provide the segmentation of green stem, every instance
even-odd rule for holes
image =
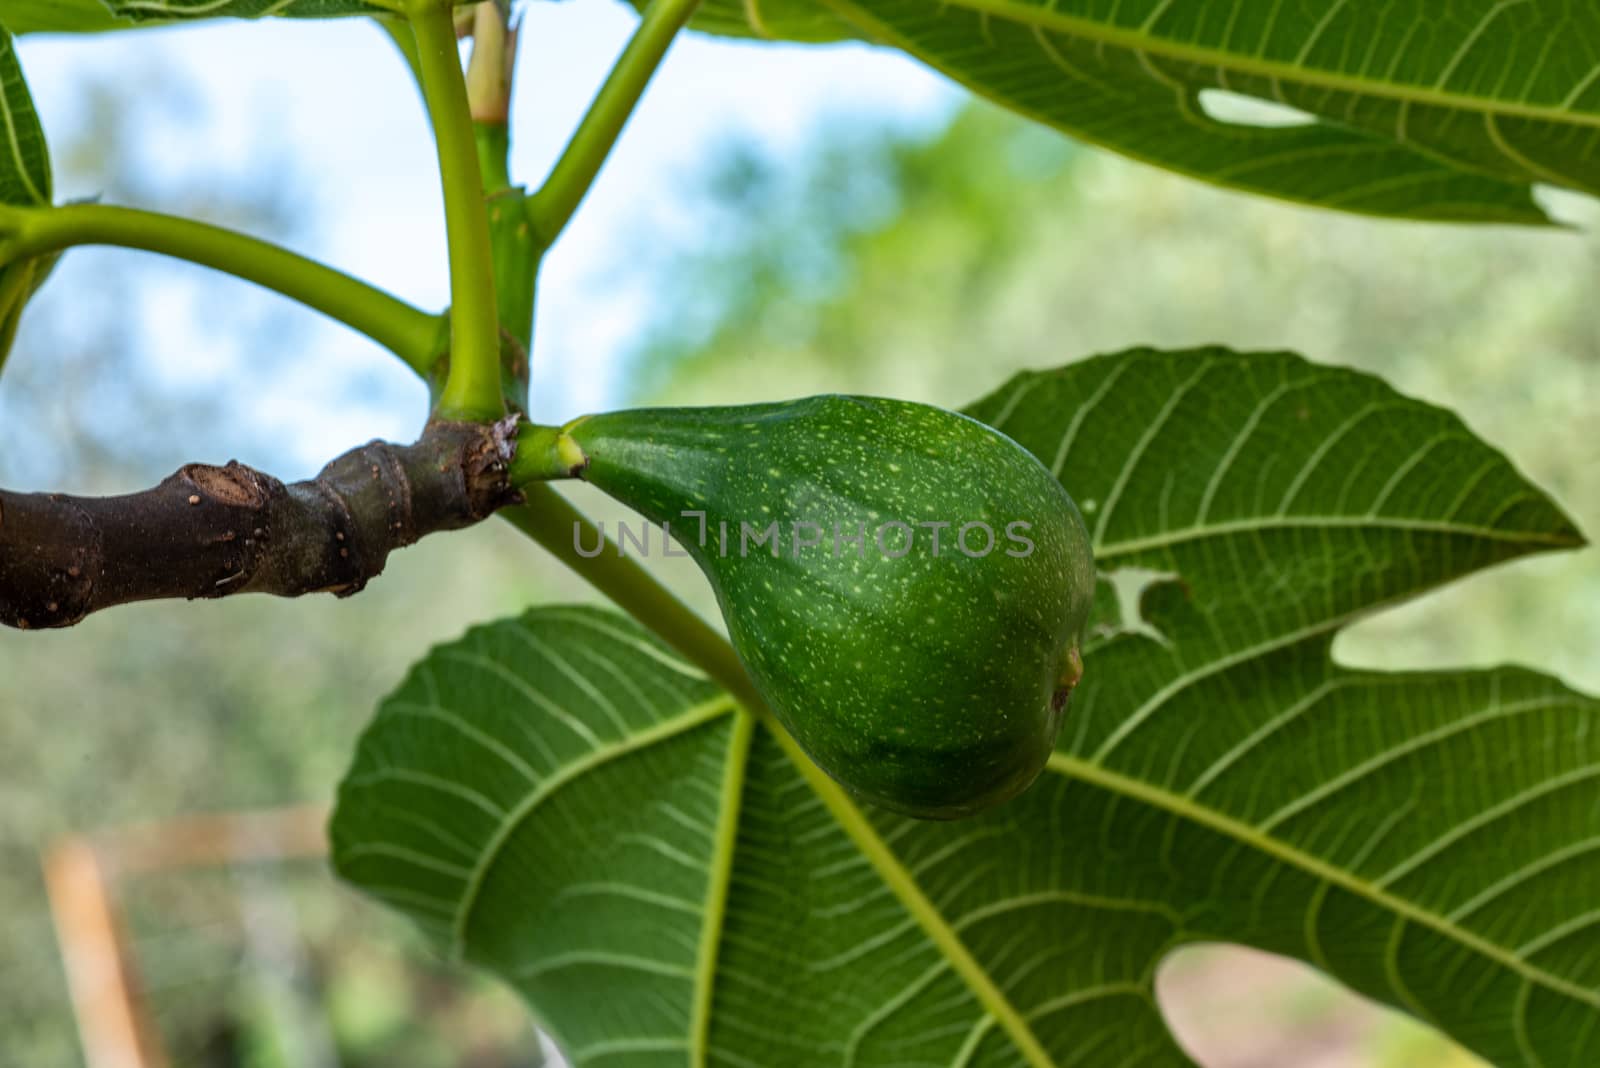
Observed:
[[[673,39],[694,12],[699,0],[651,0],[642,20],[542,188],[532,197],[529,206],[531,220],[543,246],[549,247],[567,224],[594,181]]]
[[[511,483],[518,488],[525,488],[529,483],[574,477],[586,462],[586,458],[576,442],[560,428],[522,422],[518,427],[516,451],[508,472]]]
[[[502,368],[503,389],[509,408],[526,413],[529,409],[528,387],[537,273],[543,252],[533,238],[525,207],[527,198],[524,189],[511,185],[508,167],[508,138],[505,124],[479,121],[474,124],[485,188],[500,330],[502,334]]]
[[[499,321],[503,343],[513,360],[502,359],[503,388],[510,408],[527,413],[530,402],[528,391],[537,274],[544,251],[534,238],[526,209],[527,195],[523,188],[512,184],[509,169],[509,133],[506,121],[477,119],[473,125],[486,199]],[[478,38],[474,44],[473,62],[506,61],[503,51],[497,56],[486,50],[486,41]],[[521,361],[505,342],[512,339],[520,349]],[[508,102],[495,99],[493,111]],[[484,21],[485,9],[478,10],[480,24]],[[469,77],[469,99],[473,88]],[[507,39],[500,38],[502,50]]]
[[[200,264],[248,280],[295,300],[359,331],[398,355],[423,376],[436,355],[439,319],[348,275],[270,243],[229,230],[196,221],[123,207],[93,204],[72,204],[58,207],[0,209],[0,253],[12,261],[80,245],[109,245],[153,252]]]
[[[452,292],[450,369],[435,414],[442,418],[484,421],[501,417],[504,411],[499,378],[499,332],[489,231],[484,204],[479,163],[450,2],[446,0],[413,0],[409,10],[417,45],[422,86],[436,140],[446,216]]]
[[[623,556],[595,525],[549,485],[537,483],[524,488],[527,503],[505,509],[498,513],[713,678],[746,707],[757,712],[766,707],[733,649],[726,639],[651,576],[635,559]],[[578,539],[587,553],[599,542],[602,551],[591,557],[578,553]]]
[[[488,198],[488,208],[496,277],[498,311],[502,330],[519,343],[525,355],[532,356],[537,277],[544,250],[535,240],[526,212],[527,197],[521,188],[506,188]],[[525,366],[520,388],[526,393],[528,372]],[[522,404],[526,411],[528,398],[523,395]]]
[[[492,195],[512,187],[508,165],[509,147],[509,133],[506,123],[475,121],[473,125],[475,142],[485,195]]]

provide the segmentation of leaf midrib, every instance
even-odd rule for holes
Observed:
[[[745,779],[753,741],[755,716],[735,707],[734,723],[729,742],[727,762],[720,794],[720,813],[707,882],[706,905],[697,954],[696,978],[689,1043],[690,1065],[703,1068],[708,1064],[709,1038],[718,955],[725,926],[726,906],[731,884],[739,830]]]
[[[1215,47],[1154,38],[1138,30],[1107,26],[1088,17],[1058,13],[1038,5],[1008,0],[946,0],[942,6],[961,8],[1141,53],[1221,70],[1402,102],[1563,123],[1600,127],[1600,114],[1575,111],[1569,106],[1498,100],[1440,89],[1376,80],[1343,73],[1296,66],[1292,62],[1253,57]],[[852,7],[848,0],[821,0],[824,4],[854,22],[844,8]]]
[[[1007,1034],[1030,1068],[1058,1068],[1035,1035],[1018,1008],[1013,1005],[961,940],[960,936],[922,891],[915,878],[873,828],[852,798],[810,759],[770,712],[760,711],[761,724],[771,730],[793,766],[904,907],[908,911],[976,997],[981,1007]]]
[[[1328,528],[1391,530],[1472,538],[1496,542],[1557,548],[1581,548],[1586,544],[1582,537],[1570,532],[1510,530],[1451,522],[1368,515],[1352,516],[1288,515],[1224,521],[1198,525],[1149,536],[1130,538],[1097,546],[1094,551],[1097,561],[1123,556],[1135,555],[1188,542],[1237,534],[1251,534],[1263,531]]]
[[[1182,796],[1081,759],[1058,752],[1050,755],[1049,770],[1145,803],[1229,837],[1276,860],[1350,892],[1394,914],[1451,939],[1509,969],[1529,983],[1536,983],[1600,1010],[1600,994],[1551,973],[1447,919],[1387,891],[1368,880],[1341,869],[1229,815]]]

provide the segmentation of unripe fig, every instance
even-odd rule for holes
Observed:
[[[578,475],[658,524],[665,523],[703,569],[716,592],[732,641],[760,693],[807,753],[831,776],[862,798],[920,818],[959,818],[1015,796],[1037,777],[1054,745],[1071,690],[1082,672],[1079,648],[1095,581],[1089,538],[1078,510],[1057,479],[1017,443],[977,421],[939,408],[893,400],[833,395],[737,407],[641,409],[584,417],[562,429],[581,454]]]

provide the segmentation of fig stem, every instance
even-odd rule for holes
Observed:
[[[577,477],[588,463],[588,458],[576,442],[561,428],[524,422],[518,428],[516,436],[516,451],[509,470],[511,484],[519,487],[530,483]]]

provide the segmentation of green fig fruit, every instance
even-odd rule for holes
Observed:
[[[1068,697],[1082,672],[1079,645],[1096,582],[1089,537],[1077,507],[1055,477],[1014,441],[975,420],[936,407],[885,399],[833,395],[737,407],[640,409],[584,417],[561,429],[576,474],[671,532],[706,573],[718,597],[734,647],[772,710],[816,763],[859,797],[916,817],[957,818],[1014,797],[1036,779],[1054,746]]]

